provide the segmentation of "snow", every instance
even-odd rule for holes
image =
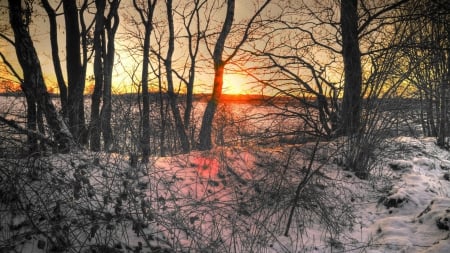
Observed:
[[[444,176],[450,168],[450,153],[437,147],[433,138],[398,137],[389,139],[378,155],[370,180],[361,180],[335,162],[332,156],[339,147],[331,143],[319,143],[317,152],[312,151],[315,143],[299,144],[281,147],[217,147],[207,152],[198,152],[170,157],[156,157],[148,164],[140,164],[136,167],[129,167],[126,156],[101,153],[84,153],[52,156],[34,161],[13,162],[5,158],[0,161],[2,166],[21,165],[29,171],[15,171],[12,175],[21,176],[17,181],[26,184],[21,190],[35,206],[38,196],[48,198],[47,205],[38,207],[51,217],[61,216],[61,223],[68,227],[72,241],[87,248],[87,242],[108,243],[119,252],[151,252],[157,249],[173,249],[177,252],[366,252],[374,253],[383,252],[450,252],[450,183]],[[0,250],[5,253],[12,244],[17,252],[47,252],[50,246],[44,234],[26,235],[32,229],[24,212],[12,213],[11,201],[1,197]],[[300,201],[296,202],[291,226],[287,229],[287,222],[298,185]],[[33,225],[50,232],[52,223],[46,218]],[[46,172],[31,180],[32,168],[39,168]],[[54,183],[58,188],[43,184],[44,180]],[[3,194],[7,191],[4,180],[0,189]],[[308,164],[313,154],[317,155],[314,163]],[[117,243],[108,242],[105,238],[113,238]],[[59,233],[67,231],[60,227]]]
[[[392,145],[407,147],[418,152],[390,153],[391,157],[401,156],[401,159],[388,161],[388,164],[396,168],[393,175],[396,180],[392,182],[392,188],[382,200],[382,203],[373,204],[365,207],[361,215],[362,222],[366,228],[365,234],[372,236],[374,246],[370,247],[368,252],[450,252],[449,229],[439,229],[436,223],[440,219],[448,217],[450,210],[449,194],[450,190],[450,183],[443,178],[443,171],[439,165],[448,159],[449,153],[436,147],[433,139],[421,139],[399,138]],[[369,221],[363,218],[363,213],[376,213],[376,216]]]

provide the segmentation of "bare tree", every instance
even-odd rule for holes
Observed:
[[[56,110],[46,89],[39,60],[31,38],[28,31],[28,27],[30,20],[31,9],[30,2],[25,1],[26,10],[22,9],[22,1],[17,1],[9,0],[9,13],[11,26],[14,31],[16,54],[23,71],[23,77],[22,89],[26,97],[27,103],[27,128],[32,131],[37,131],[36,127],[39,116],[37,112],[42,111],[46,119],[48,124],[54,135],[57,150],[65,152],[69,151],[73,144],[73,140],[71,135],[62,119]],[[30,153],[39,152],[35,136],[29,136]]]
[[[102,41],[107,41],[103,45],[104,49],[103,50],[104,77],[103,96],[103,102],[101,112],[101,126],[104,144],[106,150],[110,150],[112,143],[113,139],[113,135],[111,126],[112,108],[112,79],[114,63],[115,49],[115,37],[119,24],[119,15],[118,11],[121,0],[113,0],[109,2],[109,11],[106,17],[104,25],[105,25],[105,32],[104,36],[107,37]]]
[[[106,6],[106,0],[99,0],[95,2],[96,8],[95,23],[95,27],[93,41],[93,51],[95,52],[94,61],[94,70],[95,82],[94,89],[92,94],[91,111],[91,116],[89,130],[90,134],[90,146],[91,150],[95,151],[99,151],[101,148],[101,125],[100,108],[104,79],[104,67],[102,59],[104,47],[103,48],[104,39],[103,35],[104,29],[104,13]]]
[[[402,0],[386,3],[380,2],[376,2],[374,7],[365,2],[361,2],[361,8],[358,7],[358,1],[352,0],[350,1],[341,1],[340,9],[341,13],[341,21],[340,21],[342,36],[342,54],[344,65],[344,74],[345,78],[344,83],[343,103],[340,115],[341,119],[340,126],[338,133],[350,135],[357,133],[360,127],[361,116],[362,86],[363,86],[360,45],[360,41],[365,36],[369,38],[370,34],[382,29],[388,22],[379,21],[387,13],[389,13],[410,0]],[[362,15],[357,12],[362,9]]]
[[[68,123],[81,122],[76,126],[70,129],[76,137],[76,141],[82,144],[87,144],[87,131],[84,124],[85,120],[84,111],[84,104],[83,97],[85,84],[86,68],[89,59],[88,52],[88,39],[87,39],[89,27],[85,25],[84,14],[88,6],[88,0],[82,1],[80,8],[72,6],[68,3],[65,8],[63,13],[57,13],[63,5],[63,2],[58,3],[54,9],[48,0],[42,0],[42,5],[47,13],[50,27],[50,41],[52,52],[52,60],[58,86],[62,113],[65,119],[68,119]],[[62,72],[60,53],[59,47],[58,28],[61,25],[57,23],[57,15],[64,15],[66,22],[71,23],[67,26],[64,26],[66,30],[66,40],[73,40],[69,42],[70,53],[66,54],[69,60],[66,66],[66,73],[68,73],[68,81],[64,80],[63,70]],[[80,52],[82,57],[81,63],[77,58],[80,58]],[[72,88],[68,90],[68,82]],[[71,97],[70,105],[67,97]],[[79,108],[75,110],[69,108]],[[78,47],[74,46],[78,43]],[[75,11],[80,14],[74,13]],[[79,35],[74,36],[76,33]],[[76,28],[80,25],[80,28]]]
[[[143,51],[142,68],[141,78],[142,92],[142,101],[143,105],[142,116],[142,128],[141,126],[142,136],[141,143],[140,143],[142,151],[142,161],[147,163],[150,155],[150,108],[149,87],[148,74],[149,70],[150,58],[150,36],[152,32],[153,28],[153,19],[154,11],[156,6],[157,0],[147,1],[145,7],[141,7],[136,0],[133,0],[134,8],[138,11],[140,19],[144,28],[144,35],[142,47]]]
[[[344,74],[345,76],[343,101],[341,115],[341,125],[339,131],[346,134],[354,134],[359,130],[360,122],[362,79],[361,53],[359,48],[358,27],[358,0],[342,0],[340,5],[341,17],[340,23],[342,32],[342,53],[344,65]]]
[[[224,69],[226,62],[223,58],[223,53],[225,46],[225,42],[228,35],[230,33],[233,22],[235,9],[235,0],[227,0],[227,6],[226,17],[221,31],[216,43],[212,57],[214,62],[214,80],[213,89],[211,97],[208,102],[207,106],[203,115],[202,123],[199,135],[199,150],[205,150],[210,149],[212,146],[211,136],[212,132],[212,124],[215,113],[222,93],[223,79]]]
[[[66,1],[63,1],[63,5],[66,31],[66,53],[68,88],[68,94],[67,101],[68,103],[67,112],[69,119],[69,126],[74,137],[78,142],[81,138],[82,134],[85,129],[84,102],[84,84],[83,67],[80,56],[81,54],[80,25],[79,20],[78,9],[76,0],[70,0]]]
[[[105,18],[106,4],[106,0],[95,1],[96,7],[94,39],[94,49],[95,53],[94,64],[94,68],[95,82],[94,91],[92,95],[91,114],[90,133],[91,149],[97,151],[101,149],[100,137],[102,134],[105,150],[110,150],[112,143],[111,114],[112,76],[112,71],[114,64],[115,45],[114,39],[119,23],[119,18],[118,11],[120,0],[109,1],[108,13]],[[102,106],[100,111],[100,103]]]
[[[172,64],[172,59],[175,48],[175,35],[173,15],[172,4],[172,0],[167,0],[166,3],[167,18],[168,22],[169,32],[168,48],[167,55],[164,61],[166,70],[167,80],[167,91],[169,96],[169,100],[175,122],[175,126],[179,137],[183,153],[189,152],[190,148],[189,142],[182,119],[180,111],[178,107],[178,100],[174,90],[174,86]]]
[[[199,136],[199,144],[198,148],[201,150],[207,150],[212,148],[212,125],[215,113],[222,94],[223,78],[225,67],[235,56],[249,37],[250,33],[258,29],[254,27],[255,20],[259,17],[261,13],[269,4],[272,0],[265,0],[249,20],[244,26],[244,31],[242,37],[238,38],[237,43],[232,49],[230,54],[226,57],[224,57],[225,44],[232,28],[235,10],[235,0],[227,0],[227,8],[225,20],[216,42],[215,42],[213,51],[211,54],[214,64],[214,76],[213,89],[211,97],[208,101],[202,120]]]
[[[62,113],[65,118],[68,117],[67,112],[68,101],[67,100],[67,86],[63,74],[61,65],[61,61],[59,55],[59,47],[58,38],[57,21],[56,19],[57,15],[56,10],[60,7],[62,3],[61,2],[55,10],[47,0],[42,0],[42,4],[47,13],[49,19],[50,31],[50,41],[52,50],[52,54],[53,64],[58,85],[61,104]]]
[[[449,8],[443,1],[435,0],[429,1],[411,1],[407,8],[403,14],[409,18],[405,25],[409,36],[402,46],[408,61],[414,63],[417,67],[413,69],[409,81],[414,84],[417,89],[421,104],[421,115],[422,127],[425,135],[437,137],[437,142],[439,146],[448,148],[448,126],[449,122],[448,107],[448,91],[450,76],[450,41]]]
[[[184,115],[183,120],[184,126],[188,131],[190,124],[190,120],[192,112],[193,106],[193,97],[194,83],[196,79],[197,63],[199,59],[198,55],[200,50],[200,43],[205,33],[201,28],[200,12],[205,4],[207,3],[207,0],[195,0],[191,2],[188,2],[182,12],[177,12],[182,18],[186,34],[188,53],[189,56],[187,62],[190,64],[186,64],[188,68],[188,77],[186,78],[181,74],[175,71],[175,73],[182,81],[186,86],[186,99]],[[188,7],[193,6],[190,8]]]
[[[450,8],[445,1],[435,0],[432,2],[432,6],[435,13],[435,17],[432,17],[432,21],[438,28],[436,29],[440,35],[440,38],[442,47],[440,51],[443,59],[444,70],[440,82],[439,112],[439,129],[437,139],[437,143],[440,147],[450,149],[450,140],[448,140],[450,133],[448,129],[450,125],[448,107],[450,80]]]

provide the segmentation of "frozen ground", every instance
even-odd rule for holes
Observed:
[[[338,165],[334,155],[339,146],[334,143],[315,143],[273,148],[216,148],[209,152],[193,152],[187,155],[154,159],[150,164],[130,168],[126,157],[108,154],[84,154],[58,155],[43,159],[22,161],[2,159],[2,168],[13,167],[22,169],[1,170],[1,202],[0,252],[45,252],[65,249],[70,252],[184,252],[414,252],[450,252],[450,184],[449,180],[450,153],[435,146],[434,139],[402,137],[389,140],[377,156],[370,180],[361,180]]]
[[[384,162],[391,171],[392,186],[386,189],[386,194],[377,200],[368,198],[365,202],[359,203],[359,217],[362,228],[362,234],[366,236],[366,240],[370,239],[373,246],[368,248],[366,252],[450,252],[449,226],[450,222],[450,184],[449,180],[450,156],[448,152],[436,147],[434,139],[416,139],[403,137],[394,139],[384,153],[385,157],[380,157],[380,162]]]

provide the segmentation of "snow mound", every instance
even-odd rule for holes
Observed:
[[[372,217],[373,223],[368,225],[367,233],[370,241],[374,243],[367,252],[409,252],[413,253],[426,252],[450,252],[449,230],[450,222],[450,182],[446,181],[444,176],[448,169],[450,164],[447,159],[449,152],[441,149],[434,144],[434,140],[427,138],[422,139],[402,138],[397,138],[392,144],[389,155],[387,164],[393,172],[392,188],[378,201],[383,205],[377,205],[376,210],[369,212],[375,214],[376,218]],[[394,153],[391,152],[396,147],[403,147]],[[401,150],[414,150],[414,152],[398,152]],[[397,155],[401,159],[394,159]]]
[[[393,160],[395,161],[391,161],[387,164],[391,167],[392,170],[396,171],[401,170],[410,169],[414,166],[413,165],[411,161],[403,160]]]

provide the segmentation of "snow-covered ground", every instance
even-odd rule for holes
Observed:
[[[4,159],[0,161],[3,168],[10,167],[23,168],[19,170],[1,169],[0,226],[0,252],[42,252],[62,250],[54,247],[50,241],[72,252],[115,252],[362,252],[450,252],[450,184],[449,180],[450,152],[437,148],[432,138],[400,137],[389,139],[378,154],[370,180],[360,180],[336,162],[335,155],[340,146],[335,143],[310,143],[280,147],[262,148],[218,147],[208,152],[198,152],[172,157],[156,158],[148,164],[130,168],[126,157],[113,154],[85,154],[55,155],[51,157],[22,161]],[[13,190],[22,196],[10,196]]]
[[[437,147],[433,138],[418,139],[402,137],[393,139],[380,161],[385,163],[392,180],[392,186],[387,189],[385,194],[377,201],[369,198],[364,202],[358,204],[358,218],[361,222],[362,232],[366,240],[370,240],[373,245],[367,249],[367,252],[450,252],[450,235],[449,231],[450,221],[450,184],[449,180],[450,158],[450,153]]]

